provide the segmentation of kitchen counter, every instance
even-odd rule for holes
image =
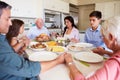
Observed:
[[[85,33],[85,30],[80,30],[79,33]]]

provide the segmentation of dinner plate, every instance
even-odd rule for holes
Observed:
[[[91,52],[81,52],[77,53],[73,56],[78,60],[85,61],[86,62],[93,63],[102,62],[103,61],[103,57],[95,53]]]
[[[36,52],[32,53],[29,57],[29,60],[34,61],[48,61],[53,60],[57,58],[57,54],[56,54],[52,52],[44,51],[39,51],[41,52]]]
[[[44,48],[31,48],[32,45],[35,45],[39,43],[40,42],[31,42],[29,46],[30,49],[34,51],[42,51],[46,49],[46,47]],[[42,44],[43,44],[43,43],[42,42]]]
[[[93,48],[93,44],[87,43],[73,43],[75,44],[71,44],[67,46],[68,49],[72,51],[83,51],[87,49],[88,51],[88,49],[92,49]]]
[[[77,43],[74,45],[86,48],[91,47],[93,47],[93,44],[81,42],[82,43]]]

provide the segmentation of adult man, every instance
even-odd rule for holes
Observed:
[[[12,25],[10,18],[10,12],[11,6],[4,2],[0,1],[0,80],[29,80],[27,79],[32,80],[38,80],[36,76],[41,72],[43,72],[55,66],[56,65],[64,62],[64,54],[60,56],[56,59],[51,61],[45,62],[33,62],[26,60],[22,57],[15,53],[13,49],[9,44],[7,40],[5,35],[8,31],[9,30],[9,26]]]
[[[27,37],[30,39],[34,39],[38,36],[43,33],[49,36],[49,31],[47,30],[48,29],[43,26],[44,24],[43,20],[40,18],[38,18],[35,23],[37,25],[34,27],[30,28],[30,29],[27,34]]]

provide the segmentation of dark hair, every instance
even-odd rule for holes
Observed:
[[[12,25],[11,25],[7,34],[6,33],[6,37],[9,43],[11,43],[12,36],[13,37],[17,37],[19,35],[19,31],[21,27],[24,23],[22,20],[17,19],[13,19],[12,21]]]
[[[90,13],[89,17],[93,17],[93,16],[99,19],[103,18],[102,17],[102,13],[99,11],[94,11]]]
[[[2,1],[0,1],[0,17],[2,14],[2,10],[5,9],[11,9],[12,7],[8,4]]]
[[[68,20],[72,23],[72,27],[78,28],[77,27],[74,22],[74,20],[72,16],[67,16],[64,18],[64,23],[66,19],[67,20]],[[63,36],[65,34],[67,27],[65,27],[64,29]]]

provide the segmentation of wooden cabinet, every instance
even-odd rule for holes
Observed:
[[[95,5],[95,10],[101,11],[103,16],[102,17],[103,20],[107,19],[107,18],[115,16],[120,15],[120,8],[119,10],[120,6],[120,1],[115,1],[117,2],[111,2],[97,3]]]
[[[69,13],[69,3],[59,0],[50,0],[52,2],[47,1],[49,0],[44,0],[43,2],[44,4],[44,9],[46,9],[50,10],[57,11],[65,13]]]
[[[43,0],[2,0],[4,1],[11,5],[12,6],[11,15],[14,17],[29,17],[33,18],[40,17],[40,15],[43,9],[42,4],[42,2],[39,2]]]

